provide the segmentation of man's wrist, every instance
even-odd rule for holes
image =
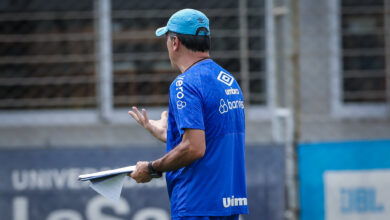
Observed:
[[[153,161],[151,161],[148,163],[148,167],[149,175],[153,178],[160,178],[162,176],[162,172],[158,171],[156,171],[153,167]]]

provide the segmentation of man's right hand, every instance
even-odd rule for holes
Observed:
[[[150,120],[145,109],[142,109],[142,115],[136,107],[132,107],[133,112],[132,110],[128,112],[131,117],[132,117],[141,125],[147,130],[154,136],[160,140],[164,142],[166,142],[167,134],[167,124],[168,112],[164,110],[161,114],[161,119],[159,120]]]

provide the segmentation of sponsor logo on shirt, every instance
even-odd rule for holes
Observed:
[[[220,114],[222,114],[226,113],[230,110],[239,109],[244,109],[244,102],[241,100],[239,100],[229,101],[227,98],[226,103],[224,99],[221,99],[220,102],[219,110]]]
[[[217,78],[219,81],[229,86],[231,86],[233,84],[234,80],[234,78],[228,74],[222,71],[221,70]]]
[[[182,108],[186,107],[186,102],[184,101],[179,100],[178,102],[177,100],[177,107],[178,109],[182,109]]]
[[[184,92],[183,88],[182,84],[183,86],[183,81],[184,77],[179,77],[176,79],[178,79],[175,84],[176,86],[176,95],[177,99],[180,99],[177,102],[177,107],[178,109],[182,109],[182,108],[186,107],[186,103],[187,102],[180,100],[184,98]]]
[[[225,102],[224,99],[221,99],[220,102],[219,110],[220,114],[223,114],[228,112],[228,107]]]
[[[233,196],[231,197],[223,198],[223,204],[224,208],[227,208],[237,206],[247,206],[247,198],[236,198]]]
[[[231,88],[229,89],[225,89],[225,94],[228,95],[235,95],[240,94],[239,89],[235,89]]]

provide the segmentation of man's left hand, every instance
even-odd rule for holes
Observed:
[[[132,178],[138,183],[145,183],[151,181],[152,177],[149,174],[148,166],[148,162],[142,161],[138,161],[140,162],[137,162],[135,171],[128,175]]]

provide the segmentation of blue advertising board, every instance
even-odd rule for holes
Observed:
[[[301,220],[354,220],[358,219],[375,220],[390,219],[390,140],[373,141],[348,142],[328,143],[302,144],[298,147],[300,192]]]
[[[78,175],[101,170],[115,168],[134,164],[139,160],[152,160],[164,155],[164,149],[157,147],[134,147],[130,148],[76,148],[0,150],[0,219],[9,220],[116,220],[124,219],[141,220],[170,220],[169,202],[164,178],[156,179],[146,184],[138,184],[129,178],[125,183],[120,201],[116,203],[104,198],[88,187],[88,183],[77,181]],[[242,216],[243,220],[258,219],[283,219],[284,199],[284,155],[282,146],[252,146],[246,148],[248,199],[250,214]]]

